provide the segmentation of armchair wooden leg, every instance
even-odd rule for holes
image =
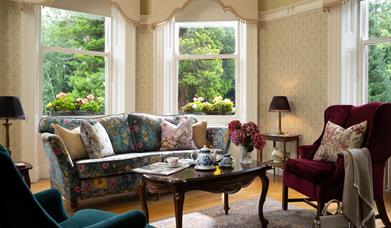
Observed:
[[[323,202],[318,201],[317,204],[317,218],[320,216],[324,207],[325,203]]]
[[[284,184],[283,183],[282,199],[282,208],[283,210],[287,210],[288,208],[288,187]]]
[[[386,228],[387,227],[391,227],[391,223],[388,217],[384,203],[384,200],[382,199],[378,199],[374,201],[376,202],[376,204],[379,214],[379,216]]]

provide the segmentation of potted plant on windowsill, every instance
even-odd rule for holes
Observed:
[[[75,97],[72,93],[67,93],[61,92],[56,95],[56,99],[54,101],[50,102],[46,105],[45,110],[48,115],[57,116],[71,116],[90,115],[94,115],[103,114],[102,110],[104,102],[104,98],[100,97],[96,97],[91,94],[83,98],[79,98]]]
[[[193,102],[188,103],[182,107],[182,111],[187,114],[206,115],[233,115],[235,112],[234,103],[229,99],[224,99],[220,96],[214,98],[212,103],[207,102],[204,98],[200,97],[197,97],[193,98]]]

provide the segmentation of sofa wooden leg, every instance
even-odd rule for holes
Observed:
[[[78,207],[78,201],[76,200],[70,200],[71,202],[71,208],[73,209],[77,209]]]
[[[375,200],[376,204],[379,214],[379,216],[383,223],[385,227],[390,228],[391,228],[391,223],[388,217],[384,203],[384,200],[382,199],[379,199]]]
[[[282,199],[282,208],[283,210],[287,210],[288,208],[288,187],[284,184],[283,183]]]

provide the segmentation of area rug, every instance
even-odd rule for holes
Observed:
[[[193,228],[247,228],[260,227],[262,226],[259,220],[258,213],[258,206],[259,198],[255,198],[253,199],[240,201],[230,204],[229,216],[224,214],[223,206],[218,206],[195,212],[183,215],[183,227],[185,228],[189,227]],[[281,207],[281,202],[268,198],[267,197],[264,207],[264,216],[269,222],[268,227],[281,227],[292,228],[311,227],[316,214],[315,211],[313,211],[302,209],[289,205],[289,210],[283,211]],[[175,218],[173,217],[152,223],[151,225],[161,228],[168,228],[175,227]]]

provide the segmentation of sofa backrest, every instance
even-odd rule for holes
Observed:
[[[125,113],[123,114],[117,114],[101,116],[84,116],[80,117],[68,116],[49,116],[41,118],[39,125],[39,132],[42,133],[46,132],[50,133],[54,133],[54,130],[51,126],[52,122],[58,124],[70,130],[80,126],[82,121],[87,121],[94,125],[97,121],[101,123],[106,130],[112,143],[114,151],[117,153],[155,151],[160,149],[161,141],[161,129],[160,124],[163,119],[177,125],[181,118],[192,118],[194,124],[199,120],[193,115],[175,115],[159,116],[142,113]]]

